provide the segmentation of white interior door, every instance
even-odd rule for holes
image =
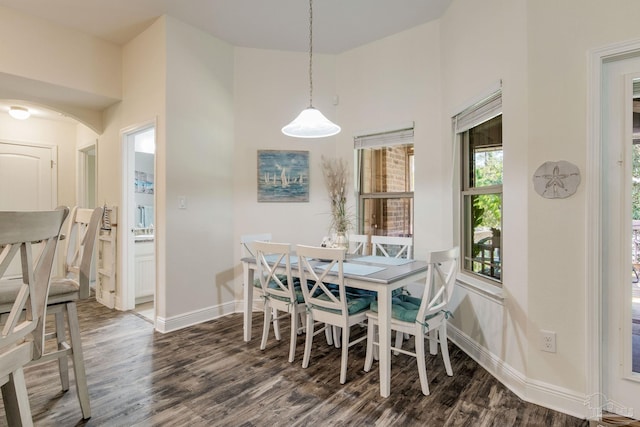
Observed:
[[[57,174],[55,161],[56,157],[56,147],[25,145],[0,141],[0,210],[22,211],[27,210],[48,210],[54,208],[57,201],[56,192]],[[8,274],[18,276],[20,272],[20,265],[18,260],[14,260],[8,269]]]
[[[633,359],[640,357],[640,334],[635,339],[637,345],[634,352],[633,316],[634,302],[635,276],[632,259],[635,254],[633,227],[634,214],[640,220],[640,214],[637,210],[640,199],[634,202],[634,195],[640,188],[634,190],[634,186],[640,186],[640,146],[633,146],[633,81],[640,82],[640,56],[603,64],[603,93],[601,110],[603,139],[603,195],[602,199],[603,225],[603,267],[602,272],[603,302],[602,321],[603,329],[602,352],[602,410],[633,418],[640,418],[640,367],[634,366]]]
[[[0,142],[0,210],[46,210],[55,208],[56,198],[55,186],[56,182],[55,147],[37,146]]]

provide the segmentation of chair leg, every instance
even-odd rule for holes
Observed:
[[[373,360],[373,352],[374,344],[373,344],[375,336],[375,322],[371,317],[367,321],[367,343],[365,361],[364,368],[365,372],[369,372],[372,366]]]
[[[264,305],[264,318],[263,331],[260,348],[262,350],[266,349],[266,344],[268,339],[269,331],[272,320],[272,310],[269,304],[269,300],[265,300]],[[275,330],[275,324],[274,327]]]
[[[292,309],[293,311],[291,314],[291,323],[290,342],[289,361],[290,363],[294,361],[296,348],[297,339],[298,323],[298,314],[294,306]]]
[[[340,329],[342,329],[342,351],[341,362],[340,383],[345,385],[346,379],[347,368],[348,360],[349,340],[350,328],[346,325]]]
[[[430,353],[431,355],[435,355],[437,354],[438,334],[438,329],[433,329],[429,330],[428,334],[429,338],[429,347]]]
[[[9,375],[9,381],[1,386],[7,421],[9,426],[29,427],[33,426],[32,417],[24,375],[23,368],[20,368]]]
[[[429,389],[426,368],[425,339],[425,337],[421,330],[422,326],[420,325],[416,328],[415,339],[415,349],[418,368],[419,377],[421,385],[422,393],[425,395],[429,395]]]
[[[446,322],[443,322],[439,329],[439,337],[441,350],[443,359],[445,366],[446,372],[448,376],[453,376],[452,368],[449,356],[446,326]]]
[[[276,340],[280,341],[281,340],[281,336],[279,326],[279,317],[278,310],[274,308],[272,314],[274,330],[274,332]]]
[[[329,346],[333,345],[333,339],[332,328],[327,325],[326,324],[325,331],[325,335],[327,343]]]
[[[313,317],[311,313],[307,313],[306,318],[306,335],[304,352],[303,359],[302,367],[307,369],[309,362],[312,345],[314,333],[314,322]]]
[[[341,328],[338,326],[332,326],[334,344],[336,348],[340,348],[341,344],[340,342],[341,340]]]
[[[396,331],[396,335],[395,346],[397,348],[402,348],[404,337],[404,333],[400,332],[401,331]],[[398,351],[394,351],[393,353],[394,355],[398,355],[399,353]]]
[[[64,319],[64,310],[59,310],[54,313],[55,325],[55,331],[58,351],[64,349],[66,341],[66,331]],[[61,381],[62,391],[69,391],[69,367],[67,354],[61,354],[58,360],[60,381]]]
[[[298,333],[299,335],[305,332],[306,318],[306,312],[303,310],[299,312],[300,321],[301,329]]]
[[[77,310],[75,302],[71,302],[66,305],[68,323],[71,340],[73,366],[76,383],[76,389],[84,420],[91,417],[90,402],[85,369],[83,353],[81,341]]]

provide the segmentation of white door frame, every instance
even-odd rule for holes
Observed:
[[[135,308],[135,286],[134,249],[135,241],[133,231],[135,224],[135,204],[134,193],[135,167],[135,154],[134,135],[151,128],[157,129],[157,120],[153,119],[130,126],[121,130],[122,152],[122,188],[121,213],[119,217],[120,225],[119,246],[121,263],[118,273],[121,278],[121,291],[116,299],[116,307],[120,310],[131,310]],[[157,254],[157,233],[154,242]]]
[[[602,394],[604,382],[602,362],[604,349],[602,344],[603,332],[603,252],[602,247],[603,239],[602,184],[602,175],[603,171],[602,154],[604,147],[602,136],[603,125],[601,116],[602,90],[602,71],[605,63],[625,59],[631,56],[640,56],[640,40],[632,40],[592,50],[589,55],[588,76],[587,157],[586,189],[587,195],[586,238],[586,280],[587,284],[585,317],[586,333],[585,347],[586,363],[586,391],[589,398],[588,417],[592,418],[601,417],[602,407],[607,403],[601,400],[606,397]]]
[[[77,204],[82,207],[87,208],[96,208],[100,204],[96,198],[95,202],[95,206],[90,206],[87,199],[87,152],[95,149],[95,159],[94,182],[96,186],[94,192],[97,196],[98,168],[98,140],[96,140],[79,147],[78,146],[77,153]]]

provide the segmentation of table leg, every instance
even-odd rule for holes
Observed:
[[[387,398],[390,394],[391,355],[391,290],[386,290],[378,292],[378,312],[379,334],[379,360],[380,382],[380,395]]]
[[[254,271],[247,262],[243,262],[243,313],[244,342],[251,341],[252,319],[253,293],[253,281]]]

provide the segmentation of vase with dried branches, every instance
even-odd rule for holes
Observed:
[[[331,221],[330,228],[336,235],[334,246],[348,248],[348,233],[353,225],[353,218],[348,209],[346,203],[347,199],[346,195],[348,179],[349,175],[346,161],[344,159],[326,158],[322,156],[322,167],[325,183],[329,194],[331,209]]]

